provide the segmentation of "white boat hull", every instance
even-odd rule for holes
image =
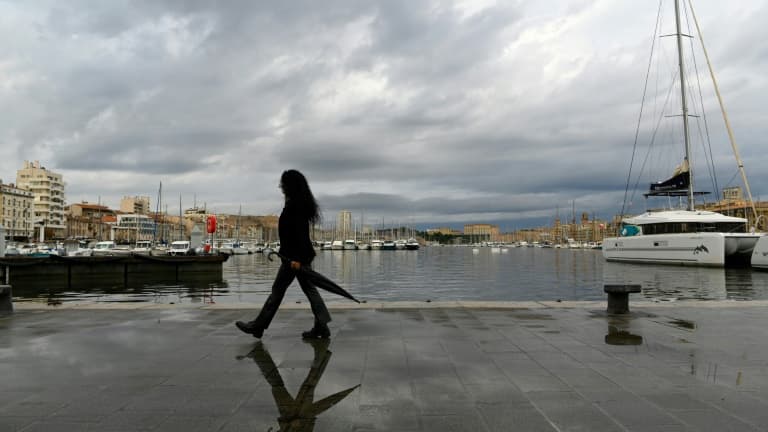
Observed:
[[[762,236],[757,242],[753,250],[751,257],[751,266],[754,268],[764,269],[768,269],[768,236]]]
[[[743,261],[747,260],[761,235],[745,233],[690,233],[686,234],[673,234],[643,235],[624,237],[610,237],[603,239],[603,255],[607,261],[644,263],[665,264],[724,267],[727,261]]]

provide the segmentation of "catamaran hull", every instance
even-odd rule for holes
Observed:
[[[694,234],[684,234],[644,235],[625,237],[613,237],[605,238],[603,242],[603,255],[607,261],[683,265],[722,267],[728,264],[747,264],[754,248],[761,235],[744,233],[733,234],[729,233],[696,233]]]
[[[751,264],[753,268],[763,269],[768,270],[768,236],[762,236],[758,241],[753,250],[751,258]]]

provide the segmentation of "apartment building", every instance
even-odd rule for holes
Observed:
[[[485,240],[494,240],[498,237],[499,233],[499,228],[497,225],[485,224],[465,224],[464,227],[464,234],[467,235],[477,236],[481,237]]]
[[[146,215],[140,214],[117,214],[117,222],[111,227],[114,232],[115,230],[114,239],[120,241],[125,241],[129,242],[141,240],[151,240],[157,235],[157,227],[154,219]]]
[[[67,207],[67,218],[66,222],[67,228],[67,237],[82,238],[93,238],[101,240],[107,238],[110,232],[111,225],[103,220],[107,217],[115,218],[115,211],[103,205],[83,202],[72,204]]]
[[[57,237],[64,237],[66,228],[65,203],[65,185],[62,175],[49,170],[42,166],[39,161],[24,161],[24,167],[17,171],[16,182],[17,187],[31,192],[34,198],[33,209],[33,223],[36,229],[44,228],[46,238]]]
[[[19,188],[12,184],[3,184],[0,179],[0,226],[4,227],[6,236],[11,240],[20,241],[29,241],[33,235],[33,206],[34,198],[32,193],[24,189]]]
[[[150,198],[147,196],[125,196],[121,199],[120,208],[121,212],[129,214],[146,215],[150,213]]]

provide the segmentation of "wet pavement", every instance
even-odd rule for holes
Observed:
[[[0,431],[19,431],[431,431],[768,431],[768,304],[759,302],[695,302],[671,304],[632,304],[632,314],[622,317],[606,315],[604,303],[536,303],[416,304],[380,304],[333,309],[332,340],[303,342],[298,335],[312,325],[306,305],[285,305],[261,342],[236,330],[232,322],[253,317],[257,311],[240,306],[76,305],[58,308],[18,303],[15,314],[0,316]]]

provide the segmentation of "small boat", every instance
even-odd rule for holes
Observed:
[[[342,250],[344,249],[344,245],[342,241],[340,240],[334,240],[331,245],[331,249],[334,250]]]
[[[267,243],[263,249],[262,248],[262,253],[268,255],[272,252],[279,252],[280,248],[280,242],[270,242],[272,243]]]
[[[417,250],[420,248],[420,244],[418,242],[415,238],[410,238],[406,241],[405,245],[405,249],[410,250]]]
[[[394,242],[397,250],[402,250],[406,249],[406,241],[407,240],[399,239]]]
[[[119,248],[114,241],[100,241],[95,244],[92,251],[92,256],[108,256],[129,255],[131,254],[131,250],[127,248]]]
[[[150,255],[152,250],[152,241],[145,241],[141,240],[136,242],[132,250],[133,254]]]
[[[242,246],[240,242],[234,241],[223,242],[219,249],[220,253],[230,255],[245,255],[249,253],[248,249]]]
[[[385,240],[382,244],[381,248],[379,249],[384,250],[396,250],[396,245],[394,241],[390,240]]]
[[[320,249],[323,250],[331,250],[332,248],[332,242],[330,241],[324,241],[321,246]]]
[[[357,250],[357,245],[355,241],[355,240],[348,239],[344,241],[343,248],[345,250]]]
[[[371,245],[371,250],[381,250],[383,245],[383,241],[378,239],[372,239],[371,242],[370,247]]]
[[[171,244],[168,250],[168,254],[172,256],[186,256],[193,255],[194,251],[189,241],[175,241],[171,243]]]

